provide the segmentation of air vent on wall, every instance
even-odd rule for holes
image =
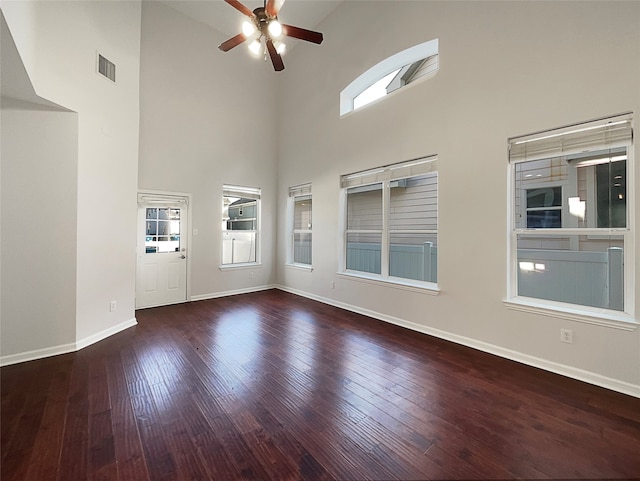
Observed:
[[[115,83],[116,65],[104,57],[98,53],[98,73],[108,79]]]

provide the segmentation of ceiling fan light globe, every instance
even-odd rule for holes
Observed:
[[[278,38],[282,35],[283,31],[283,30],[282,26],[278,20],[274,19],[269,22],[268,29],[269,35],[273,38]]]
[[[279,42],[275,43],[274,41],[274,45],[276,49],[276,52],[280,55],[284,55],[286,51],[286,44],[282,43],[284,42]]]
[[[260,55],[262,46],[260,41],[256,38],[254,41],[249,44],[248,48],[253,55],[258,56]]]
[[[245,19],[242,23],[242,31],[245,36],[248,37],[252,35],[256,32],[256,26],[251,22]]]

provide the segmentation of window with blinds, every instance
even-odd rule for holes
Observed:
[[[306,184],[289,188],[289,201],[288,205],[289,213],[289,235],[290,239],[288,253],[288,263],[293,265],[312,266],[312,193],[311,184]]]
[[[261,189],[250,187],[224,185],[222,195],[222,241],[221,266],[227,266],[251,263],[257,263],[259,259],[258,241],[259,237],[259,221]]]
[[[633,301],[630,262],[634,258],[632,235],[633,204],[630,199],[633,195],[631,171],[633,134],[631,114],[625,114],[509,139],[509,155],[511,190],[509,296],[537,299],[561,309],[577,305],[583,308],[631,312]]]
[[[405,162],[342,176],[341,183],[345,197],[343,272],[385,279],[403,283],[437,283],[437,251],[438,213],[437,206],[438,182],[436,157],[426,157]]]

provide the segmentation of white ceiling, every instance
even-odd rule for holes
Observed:
[[[167,5],[194,19],[209,25],[230,37],[240,32],[244,15],[223,0],[161,0]],[[284,23],[312,30],[328,15],[345,0],[286,0],[279,13],[279,20]],[[262,0],[240,0],[243,4],[251,10],[264,5]]]

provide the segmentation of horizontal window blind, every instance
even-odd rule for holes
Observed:
[[[310,183],[292,187],[289,188],[289,197],[303,197],[311,198],[312,191],[312,187]]]
[[[232,197],[244,198],[249,199],[260,199],[261,192],[261,188],[243,187],[239,186],[223,185],[223,196]]]
[[[188,198],[186,197],[167,195],[142,194],[138,194],[138,205],[142,206],[162,204],[163,205],[173,205],[186,206],[188,203]]]
[[[617,148],[630,145],[633,137],[631,114],[625,114],[576,125],[515,138],[509,139],[509,161],[514,163],[588,152],[597,150]]]
[[[430,156],[411,160],[400,163],[341,176],[341,187],[346,188],[386,181],[391,180],[401,179],[437,171],[437,156]]]

